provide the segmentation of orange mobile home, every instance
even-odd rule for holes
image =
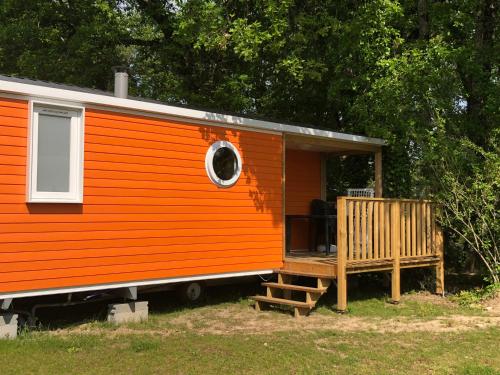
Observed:
[[[50,83],[0,76],[0,300],[31,296],[171,283],[195,280],[271,273],[283,267],[285,256],[285,214],[307,215],[312,198],[326,198],[323,153],[348,151],[380,154],[383,140],[166,105],[162,103],[115,96],[109,93]],[[295,247],[304,247],[303,225],[296,223],[295,238],[290,239]]]

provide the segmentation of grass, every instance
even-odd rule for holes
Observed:
[[[2,374],[96,374],[123,371],[135,374],[166,373],[179,374],[211,374],[244,373],[248,374],[319,373],[352,373],[375,374],[393,373],[500,374],[500,359],[498,355],[499,329],[489,329],[454,334],[405,333],[401,334],[383,334],[370,332],[350,333],[340,333],[331,331],[309,332],[292,332],[269,335],[201,335],[191,332],[186,332],[164,337],[157,337],[148,334],[138,335],[132,333],[115,336],[109,334],[56,336],[43,332],[30,333],[12,342],[0,341],[0,359],[3,364]]]
[[[412,330],[412,324],[458,315],[481,319],[489,319],[481,310],[462,307],[455,303],[411,293],[405,295],[400,305],[395,306],[387,303],[384,294],[374,297],[354,296],[350,301],[350,314],[338,315],[329,310],[335,296],[329,295],[312,316],[298,322],[288,315],[278,312],[256,313],[251,310],[245,291],[223,288],[202,305],[194,308],[183,306],[160,295],[150,298],[150,304],[153,311],[148,322],[117,327],[98,320],[82,325],[77,313],[73,322],[58,322],[54,316],[46,316],[42,322],[45,328],[25,332],[15,341],[0,341],[0,360],[3,375],[16,374],[103,374],[113,372],[137,374],[354,374],[500,374],[500,357],[497,352],[500,339],[500,326],[495,324],[479,328],[472,326],[462,330],[445,330],[440,332]],[[375,321],[381,322],[402,318],[409,328],[397,331],[364,328],[345,330],[344,325]],[[272,333],[260,327],[275,327]]]

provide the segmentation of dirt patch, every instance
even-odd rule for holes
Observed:
[[[490,313],[490,315],[496,316],[500,316],[500,292],[498,293],[497,293],[495,297],[488,300],[483,303],[484,309]]]
[[[420,331],[443,332],[451,332],[495,326],[500,327],[500,316],[470,316],[454,315],[423,321],[402,317],[396,319],[368,318],[355,317],[347,315],[329,315],[313,314],[306,318],[297,319],[284,313],[267,311],[258,313],[249,308],[233,307],[227,307],[222,309],[212,310],[211,312],[195,310],[171,320],[171,324],[182,329],[192,330],[194,326],[197,332],[203,334],[217,334],[221,335],[242,333],[247,334],[263,334],[273,332],[330,330],[344,332],[370,331],[383,333],[388,332],[411,332]]]
[[[405,294],[401,296],[401,302],[410,301],[421,303],[429,303],[435,305],[453,308],[457,306],[455,303],[446,298],[442,298],[441,296],[427,292],[419,292],[417,293]]]
[[[131,335],[169,336],[185,333],[225,335],[243,334],[257,335],[278,332],[288,332],[292,331],[301,332],[324,331],[353,332],[368,332],[389,333],[426,331],[435,333],[460,331],[493,327],[500,327],[500,295],[493,299],[489,300],[486,309],[489,313],[485,316],[448,315],[424,320],[403,316],[392,318],[364,317],[358,317],[347,314],[343,315],[313,313],[305,318],[295,318],[285,312],[273,311],[256,312],[252,307],[239,304],[220,306],[207,306],[185,311],[174,317],[166,315],[158,315],[146,328],[140,325],[111,327],[101,326],[94,323],[89,323],[66,329],[55,330],[50,334],[63,336],[72,334],[91,335],[104,335],[111,337]],[[407,301],[445,305],[451,307],[456,306],[453,302],[428,293],[419,293],[404,296],[402,302]]]
[[[150,329],[130,327],[126,326],[117,326],[116,328],[100,327],[90,323],[85,323],[75,327],[50,331],[50,334],[56,336],[83,335],[93,335],[97,336],[102,335],[112,338],[119,336],[130,335],[147,335],[165,337],[180,333],[178,330],[172,329],[160,329],[156,328]]]

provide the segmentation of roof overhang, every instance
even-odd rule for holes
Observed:
[[[320,134],[310,135],[291,133],[285,133],[285,144],[287,149],[291,149],[326,153],[342,155],[365,154],[370,154],[379,151],[381,147],[385,145],[385,143],[373,138],[363,137],[341,133],[330,132],[334,135],[324,136]],[[354,139],[348,138],[350,137],[354,137]],[[348,137],[343,137],[347,135]]]
[[[74,90],[65,85],[47,83],[39,84],[35,81],[8,77],[0,77],[0,93],[4,93],[23,97],[27,99],[38,99],[51,100],[75,103],[86,106],[96,106],[106,108],[110,110],[137,111],[144,115],[159,115],[180,120],[191,120],[199,123],[251,130],[275,132],[285,134],[289,147],[313,148],[318,151],[330,152],[355,151],[370,152],[385,145],[385,141],[380,139],[329,131],[282,123],[261,120],[182,107],[168,105],[162,103],[131,99],[120,98],[102,93],[95,93],[90,90]]]

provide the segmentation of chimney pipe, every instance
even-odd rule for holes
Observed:
[[[125,67],[115,67],[113,69],[115,73],[114,78],[115,76],[114,85],[114,94],[116,97],[123,98],[127,98],[128,96],[128,75]]]

